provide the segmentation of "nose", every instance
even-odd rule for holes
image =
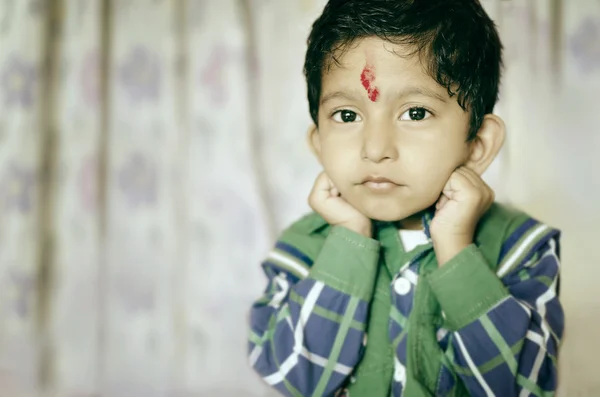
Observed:
[[[361,156],[363,160],[367,160],[377,164],[385,161],[395,161],[398,157],[398,151],[395,142],[393,129],[380,126],[374,126],[365,130],[364,135]]]

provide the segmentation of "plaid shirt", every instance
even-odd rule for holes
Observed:
[[[385,396],[402,396],[411,380],[407,378],[411,319],[419,279],[424,276],[439,305],[444,320],[434,328],[441,353],[441,365],[435,387],[435,395],[514,396],[552,396],[557,388],[557,353],[564,326],[563,311],[557,297],[557,283],[559,271],[558,246],[559,232],[530,218],[513,228],[509,235],[476,235],[475,242],[443,266],[425,275],[420,270],[425,253],[432,252],[431,242],[406,254],[393,277],[388,293],[391,303],[387,333],[395,355],[393,377]],[[341,395],[353,379],[353,371],[359,365],[365,350],[371,303],[377,294],[375,280],[384,244],[339,227],[329,227],[317,214],[310,214],[286,230],[262,265],[269,281],[264,295],[252,306],[249,354],[251,364],[266,382],[287,396],[322,396]],[[503,239],[494,266],[488,266],[495,258],[486,258],[482,248],[494,239]],[[369,328],[371,337],[377,331]]]

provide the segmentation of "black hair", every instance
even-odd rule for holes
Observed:
[[[471,113],[470,129],[468,135],[469,141],[475,137],[486,114],[491,113],[497,101],[502,65],[502,45],[495,24],[486,13],[478,0],[329,0],[322,14],[314,23],[308,39],[304,70],[307,83],[310,113],[314,122],[318,125],[318,112],[321,93],[322,76],[356,40],[374,36],[393,43],[406,45],[421,57],[429,75],[448,91],[449,96],[458,95],[457,100],[462,109]]]

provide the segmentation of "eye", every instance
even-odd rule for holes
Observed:
[[[413,107],[401,115],[400,119],[404,121],[420,121],[425,119],[432,115],[429,111],[422,107]]]
[[[351,123],[356,121],[360,121],[362,120],[358,114],[352,111],[348,110],[340,110],[335,112],[332,116],[334,121],[338,122],[339,123]]]

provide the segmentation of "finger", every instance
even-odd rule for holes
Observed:
[[[317,190],[324,191],[329,191],[331,188],[332,183],[328,175],[324,172],[324,171],[320,173],[315,182],[315,186]]]
[[[339,190],[335,185],[331,179],[332,178],[327,177],[329,189],[330,196],[334,197],[338,197],[342,195],[341,194]]]
[[[458,171],[468,182],[468,185],[464,187],[466,191],[477,192],[479,196],[485,199],[490,196],[490,188],[480,176],[473,171],[465,167],[461,167]]]
[[[469,183],[469,182],[463,174],[457,170],[452,173],[443,189],[442,193],[452,199],[455,193],[459,191],[464,190]]]
[[[468,183],[474,187],[480,187],[483,183],[483,182],[479,176],[475,174],[470,170],[466,167],[458,167],[457,172],[465,178]]]
[[[317,205],[325,199],[329,197],[330,193],[330,184],[329,179],[325,173],[326,172],[321,172],[316,179],[310,194],[309,197],[309,202],[310,206],[314,209],[315,205]]]
[[[476,187],[484,194],[486,201],[493,201],[495,196],[493,189],[486,183],[480,175],[471,169],[465,166],[466,167],[461,167],[463,174],[470,180],[472,184]]]
[[[449,198],[445,195],[441,195],[436,204],[436,209],[440,211],[449,200]]]
[[[470,182],[473,187],[471,191],[470,195],[474,200],[476,199],[479,205],[483,208],[487,208],[494,202],[495,198],[495,193],[491,187],[475,172],[467,168],[461,170],[465,176],[469,178]]]
[[[476,177],[476,178],[480,179],[482,178],[481,174],[480,174],[477,172],[472,168],[467,165],[464,165],[460,167],[470,174]]]
[[[495,201],[495,191],[492,189],[490,188],[488,189],[489,195],[488,200],[490,205],[492,203]]]

